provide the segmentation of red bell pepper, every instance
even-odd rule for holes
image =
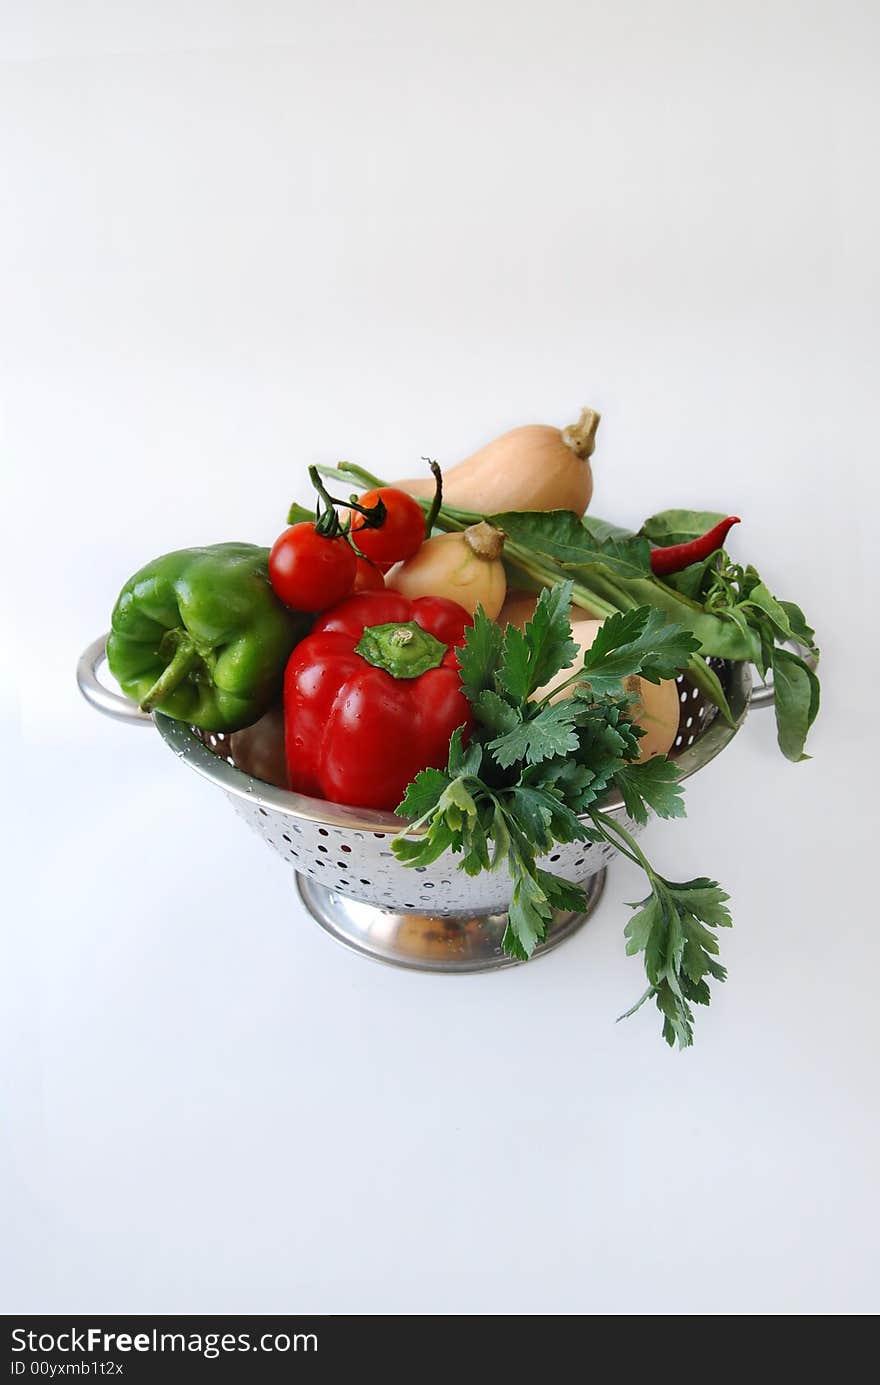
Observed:
[[[423,768],[445,768],[451,735],[458,726],[468,733],[473,725],[470,705],[462,690],[455,646],[461,644],[471,617],[460,605],[442,598],[425,597],[411,601],[392,591],[367,591],[348,598],[317,619],[310,634],[296,646],[286,668],[284,688],[285,743],[289,785],[294,791],[333,802],[388,811],[397,808],[411,779]]]

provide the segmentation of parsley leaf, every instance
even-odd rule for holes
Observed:
[[[522,722],[522,711],[512,705],[490,689],[484,689],[472,702],[474,713],[478,721],[490,731],[501,734],[513,731]]]
[[[553,909],[574,912],[582,911],[586,905],[586,897],[585,892],[581,887],[542,870],[537,870],[537,877],[542,888]]]
[[[481,605],[475,613],[473,625],[466,628],[464,644],[458,648],[458,659],[461,676],[462,689],[469,700],[473,703],[482,691],[494,688],[494,677],[500,655],[503,633],[500,627],[487,617]]]
[[[443,771],[433,768],[429,768],[420,772],[408,786],[403,800],[397,808],[396,813],[400,816],[411,819],[422,819],[434,809],[451,782],[449,775]]]
[[[528,960],[537,945],[545,939],[548,924],[552,917],[552,906],[535,874],[525,869],[516,869],[512,872],[513,878],[512,896],[508,912],[508,922],[502,941],[504,952],[519,960]]]
[[[521,784],[525,786],[535,783],[544,785],[547,790],[556,792],[573,812],[582,813],[607,786],[606,780],[593,769],[572,758],[560,759],[534,767],[525,768],[521,777]]]
[[[648,820],[648,809],[653,810],[660,818],[681,818],[685,816],[685,811],[677,768],[674,763],[665,757],[657,755],[641,764],[625,764],[615,771],[613,778],[623,798],[627,814],[637,822],[645,826]]]
[[[472,740],[466,747],[464,743],[463,727],[459,727],[453,732],[450,742],[448,765],[449,775],[470,776],[477,775],[480,769],[482,760],[482,749],[478,740]]]
[[[726,904],[729,897],[714,881],[704,878],[681,883],[667,881],[651,872],[652,894],[632,907],[637,911],[625,928],[627,955],[644,954],[649,987],[634,1007],[620,1018],[631,1016],[651,995],[664,1018],[662,1035],[670,1046],[688,1047],[693,1041],[693,1014],[691,1004],[709,1004],[710,996],[705,977],[710,976],[719,981],[725,981],[727,971],[716,960],[719,948],[713,928],[732,926]]]
[[[547,706],[537,715],[525,721],[520,721],[510,730],[490,742],[489,747],[499,765],[506,769],[521,760],[528,764],[535,764],[558,755],[565,755],[578,748],[578,737],[575,725],[580,713],[579,704],[569,700]]]
[[[558,794],[549,789],[524,785],[518,785],[507,791],[504,798],[509,802],[519,824],[528,827],[532,843],[538,851],[549,852],[556,843],[582,839],[584,835],[583,825],[576,814],[562,799]]]
[[[618,690],[623,677],[638,674],[653,683],[672,678],[687,665],[690,656],[698,650],[699,643],[694,636],[680,626],[668,623],[664,614],[655,608],[640,607],[630,611],[614,614],[604,622],[584,659],[584,671],[595,693],[610,693]]]
[[[460,851],[462,842],[461,833],[453,831],[444,815],[443,809],[438,807],[429,830],[414,840],[402,835],[395,838],[393,844],[394,853],[403,864],[412,867],[421,867],[429,865],[439,858],[447,850]],[[406,831],[415,830],[409,826]]]
[[[572,637],[569,617],[572,595],[572,583],[562,582],[541,591],[534,614],[523,632],[509,623],[504,634],[498,673],[499,688],[515,703],[523,702],[561,670],[571,666],[579,649]]]

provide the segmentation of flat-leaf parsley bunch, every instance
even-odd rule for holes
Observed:
[[[583,889],[537,866],[558,843],[606,841],[645,871],[650,888],[626,927],[627,954],[643,953],[648,987],[629,1015],[652,996],[663,1016],[663,1035],[670,1045],[688,1046],[693,1040],[693,1004],[709,1004],[708,976],[724,981],[714,929],[731,924],[724,891],[705,877],[681,883],[668,881],[654,870],[630,832],[600,806],[604,795],[616,786],[630,818],[644,825],[650,809],[663,819],[685,816],[676,765],[660,755],[638,765],[640,729],[627,718],[633,697],[625,691],[625,680],[635,675],[657,684],[685,669],[699,646],[694,636],[648,605],[609,616],[564,687],[572,689],[568,699],[534,695],[562,670],[571,668],[579,652],[568,622],[573,583],[564,580],[542,591],[531,622],[522,630],[510,624],[503,630],[479,608],[459,655],[463,689],[471,704],[476,724],[467,747],[459,730],[453,736],[446,770],[428,769],[415,776],[397,812],[414,821],[392,843],[397,858],[410,867],[430,864],[446,850],[461,854],[460,868],[470,875],[507,868],[514,884],[503,945],[507,954],[525,961],[545,937],[554,909],[579,910],[587,905]]]

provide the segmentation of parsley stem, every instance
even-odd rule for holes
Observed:
[[[581,667],[561,683],[552,688],[547,694],[534,704],[535,714],[542,709],[562,693],[565,689],[579,681],[583,681],[587,686],[589,681],[585,670]]]
[[[617,1017],[617,1022],[630,1018],[641,1008],[644,1003],[655,995],[657,991],[657,986],[652,984],[648,987],[637,1001],[626,1011]]]
[[[653,886],[657,878],[656,873],[633,837],[614,817],[599,809],[592,809],[589,815],[608,842],[629,859],[644,870]]]

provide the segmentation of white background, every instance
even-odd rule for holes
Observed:
[[[2,1294],[5,1311],[823,1314],[876,1311],[878,946],[875,783],[877,406],[876,6],[862,2],[484,3],[4,0],[0,5],[0,325],[5,587],[15,646],[2,709],[23,731],[6,756]],[[689,823],[652,826],[645,843],[668,874],[714,873],[732,893],[737,927],[722,942],[730,970],[686,1055],[666,1051],[654,1011],[612,1023],[641,990],[640,964],[623,956],[622,926],[643,883],[625,862],[613,868],[599,913],[575,940],[533,967],[464,980],[402,974],[347,955],[304,916],[285,866],[151,734],[101,720],[77,696],[72,671],[81,648],[105,627],[118,586],[146,558],[187,543],[273,539],[311,461],[344,457],[402,476],[427,452],[448,464],[518,421],[569,422],[586,402],[602,410],[594,512],[625,523],[674,504],[741,513],[734,549],[811,615],[824,645],[824,707],[808,763],[792,767],[776,752],[771,716],[755,714],[728,752],[688,787]]]

